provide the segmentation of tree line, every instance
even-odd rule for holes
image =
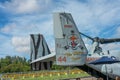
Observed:
[[[13,72],[23,72],[30,71],[30,61],[25,58],[25,57],[16,56],[10,57],[12,56],[7,56],[4,58],[0,58],[0,73],[4,73]]]
[[[26,72],[31,70],[30,65],[30,60],[28,60],[24,57],[16,56],[7,56],[4,58],[0,58],[0,73],[6,73],[19,72]],[[54,64],[53,64],[51,68],[51,70],[65,70],[70,69],[69,65],[68,67],[66,66],[61,66]],[[75,68],[76,67],[71,67],[71,68]]]

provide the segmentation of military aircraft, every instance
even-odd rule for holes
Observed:
[[[93,38],[84,34],[80,32],[79,32],[73,19],[71,14],[69,13],[55,13],[54,16],[54,30],[55,40],[56,56],[56,64],[59,65],[70,66],[74,66],[78,65],[80,66],[84,66],[84,64],[93,69],[106,75],[105,64],[99,65],[97,65],[89,64],[89,62],[96,60],[104,56],[108,56],[112,58],[120,59],[120,54],[116,53],[112,54],[111,55],[109,51],[103,52],[101,47],[98,45],[102,44],[106,44],[116,42],[120,42],[120,38],[110,39],[106,39],[97,37]],[[112,78],[115,78],[116,76],[120,76],[120,63],[115,63],[113,64],[107,64],[107,68],[108,76]],[[82,39],[81,35],[82,35],[88,38],[93,41],[92,45],[91,46],[91,50],[90,48],[89,53]]]
[[[107,75],[112,78],[115,78],[116,76],[120,76],[120,63],[106,64],[108,63],[100,65],[94,65],[88,63],[95,60],[96,60],[104,56],[107,56],[115,59],[120,60],[120,54],[118,53],[112,53],[108,51],[110,50],[103,51],[101,47],[100,48],[100,44],[107,44],[115,42],[120,42],[120,38],[108,39],[101,38],[97,37],[93,38],[84,34],[80,32],[80,34],[88,38],[93,41],[93,43],[89,52],[87,56],[86,65],[93,68],[94,69],[101,72],[106,75],[106,71],[107,71],[108,74]],[[107,65],[107,70],[106,70],[106,66],[104,65]]]
[[[120,38],[114,39],[105,39],[97,37],[93,38],[82,33],[78,30],[76,25],[73,19],[71,14],[70,13],[66,13],[62,12],[64,13],[54,13],[53,19],[54,27],[55,45],[55,54],[51,53],[50,52],[51,51],[46,51],[48,50],[48,47],[46,46],[43,47],[46,48],[45,52],[43,53],[47,55],[42,56],[38,56],[42,53],[39,52],[39,54],[35,59],[31,61],[31,63],[33,66],[34,69],[35,67],[37,71],[39,67],[42,67],[39,64],[41,64],[41,62],[55,61],[57,65],[68,66],[85,66],[92,68],[93,71],[97,71],[105,75],[106,75],[105,70],[105,65],[97,65],[89,64],[90,61],[93,61],[98,59],[104,56],[108,56],[114,58],[120,59],[120,57],[118,53],[110,54],[108,50],[106,55],[102,50],[102,48],[98,45],[114,42],[119,42],[120,40]],[[108,64],[107,67],[108,76],[112,78],[117,77],[115,76],[120,76],[120,63],[115,63],[113,64]],[[88,38],[93,41],[93,43],[89,52],[88,51],[82,38],[82,35]],[[31,43],[32,45],[34,47],[37,45],[37,41],[39,42],[39,40],[37,40],[36,39],[36,44],[34,43]],[[33,53],[32,54],[34,58],[36,54],[34,53],[35,51],[35,47],[34,49],[33,47]],[[40,48],[44,46],[40,45],[40,47],[38,49]],[[49,52],[50,53],[50,54],[47,53]],[[34,38],[37,39],[39,38]],[[47,45],[46,43],[45,45]],[[38,67],[37,65],[38,64]],[[34,46],[33,45],[34,44]]]

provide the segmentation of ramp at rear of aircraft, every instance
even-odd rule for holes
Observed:
[[[54,13],[54,32],[55,40],[56,56],[56,64],[58,65],[69,66],[67,65],[71,66],[80,65],[84,65],[85,63],[86,58],[87,54],[87,50],[81,37],[74,21],[70,13]]]

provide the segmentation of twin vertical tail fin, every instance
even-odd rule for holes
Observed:
[[[44,35],[38,34],[31,34],[30,38],[31,37],[30,41],[32,42],[30,42],[31,46],[31,60],[34,60],[47,55],[51,53],[45,40],[43,36]]]
[[[31,52],[31,69],[34,70],[45,70],[50,69],[50,68],[52,64],[53,63],[49,60],[48,62],[48,60],[44,61],[42,60],[41,62],[41,58],[50,54],[51,54],[51,53],[45,40],[43,36],[44,35],[38,34],[31,34],[30,37],[30,44],[31,50],[30,48]]]
[[[87,50],[81,37],[74,21],[70,13],[54,13],[54,32],[55,40],[56,56],[56,64],[58,65],[62,65],[66,66],[71,65],[69,66],[76,65],[84,65],[85,63],[86,58],[87,54]]]

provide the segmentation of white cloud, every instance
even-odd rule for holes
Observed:
[[[39,12],[45,12],[46,9],[47,11],[48,7],[50,9],[52,2],[51,1],[53,0],[12,0],[10,1],[5,3],[0,6],[4,7],[2,8],[5,9],[11,13],[14,14],[29,14]]]
[[[102,30],[107,29],[113,25],[117,24],[120,19],[120,15],[119,17],[120,11],[119,13],[120,8],[118,4],[119,4],[119,1],[117,0],[117,2],[110,1],[104,0],[99,1],[97,0],[93,0],[84,2],[76,1],[66,1],[62,0],[62,2],[59,2],[59,5],[57,2],[53,2],[50,0],[43,0],[45,1],[37,0],[30,0],[32,1],[26,0],[27,1],[21,0],[23,1],[12,0],[12,2],[10,3],[6,3],[9,9],[10,10],[16,10],[15,13],[16,13],[16,11],[19,13],[30,13],[38,11],[40,11],[39,15],[34,14],[34,16],[32,15],[18,16],[12,19],[14,21],[19,21],[19,23],[24,24],[26,24],[26,26],[31,23],[35,25],[38,20],[40,21],[41,20],[53,14],[52,13],[53,12],[57,12],[55,11],[62,12],[60,11],[65,12],[63,11],[70,12],[72,14],[75,21],[80,31],[83,32],[91,33],[91,35],[95,35],[96,36],[100,34]],[[55,7],[56,8],[50,9],[51,5]],[[49,11],[51,14],[48,14]],[[44,13],[46,15],[43,15]],[[52,18],[51,21],[52,23]],[[20,25],[23,26],[25,25]],[[13,12],[15,11],[11,11]],[[43,14],[41,14],[42,12]],[[84,25],[84,29],[83,27]],[[27,5],[24,5],[25,4]],[[33,11],[30,11],[31,10]]]
[[[14,23],[10,23],[12,24],[8,24],[3,27],[5,28],[1,28],[0,31],[4,33],[8,33],[12,32],[13,29],[16,28],[16,24]]]
[[[118,57],[119,57],[120,53],[120,43],[111,43],[109,44],[105,44],[101,46],[104,52],[107,53],[108,49],[110,53],[110,54],[115,56]]]
[[[54,2],[51,0],[11,0],[11,2],[7,2],[1,5],[0,3],[0,8],[4,9],[8,15],[13,15],[8,19],[12,22],[8,24],[7,24],[3,27],[0,30],[3,33],[12,35],[11,42],[13,43],[7,43],[13,47],[14,45],[14,49],[19,52],[28,52],[29,50],[29,39],[28,41],[29,34],[35,34],[39,33],[43,34],[51,50],[54,51],[54,47],[55,47],[54,43],[53,32],[53,24],[52,13],[55,12],[70,12],[72,15],[79,30],[80,31],[94,37],[95,36],[100,36],[104,34],[104,32],[106,32],[111,31],[109,30],[114,28],[110,26],[112,26],[118,24],[120,20],[120,15],[119,17],[120,11],[120,4],[119,6],[120,1],[118,0],[114,1],[102,0],[87,0],[84,2],[83,2],[76,0],[67,1],[63,0]],[[110,47],[110,49],[114,49],[118,47],[117,45],[110,44],[108,45],[109,46],[105,45],[107,50],[107,47]],[[117,26],[118,27],[116,31],[116,36],[119,37],[120,32],[120,28]],[[90,47],[88,43],[87,45],[87,41],[85,41],[86,46],[89,47]],[[2,43],[5,43],[3,40]],[[25,37],[26,35],[27,37],[27,38]]]
[[[30,50],[29,46],[19,46],[18,48],[17,46],[15,50],[20,53],[28,53],[28,56],[30,54]]]
[[[70,0],[72,1],[62,1],[66,4],[61,3],[62,7],[55,10],[56,11],[60,11],[64,12],[64,11],[72,13],[74,19],[79,29],[79,31],[90,33],[90,34],[95,36],[100,35],[101,31],[105,30],[106,29],[110,29],[111,27],[112,26],[119,23],[120,18],[119,13],[120,15],[120,9],[119,5],[120,1],[119,0],[115,1],[101,0],[87,0],[84,2],[76,1]]]
[[[52,42],[49,46],[53,48],[54,44],[53,46],[53,39],[51,40],[48,39],[51,38],[50,36],[52,35],[52,37],[53,37],[53,33],[53,29],[52,20],[46,20],[41,22],[41,19],[40,21],[38,16],[24,16],[26,17],[22,16],[24,17],[19,17],[12,20],[15,22],[11,23],[8,23],[10,24],[4,25],[6,26],[0,29],[0,30],[2,33],[9,34],[13,36],[11,39],[12,45],[10,46],[14,47],[14,51],[17,53],[29,53],[30,49],[29,48],[30,41],[29,38],[30,34],[39,34],[37,33],[43,34],[46,38],[48,42],[47,43],[49,43],[50,40],[51,41]],[[43,19],[47,17],[45,16],[46,17],[40,16],[40,20],[41,18]],[[27,19],[27,20],[24,19],[28,18]]]
[[[117,24],[120,19],[119,13],[120,14],[119,0],[115,1],[117,2],[105,0],[92,0],[84,2],[77,1],[71,0],[73,1],[66,1],[62,0],[61,2],[54,2],[51,0],[30,0],[32,1],[26,0],[13,0],[10,2],[3,5],[10,11],[14,13],[24,14],[25,13],[30,13],[30,14],[37,11],[38,13],[39,11],[39,15],[44,16],[40,14],[42,13],[46,15],[45,16],[49,16],[48,13],[49,11],[52,15],[53,10],[55,13],[56,11],[61,12],[70,12],[72,14],[75,21],[78,26],[78,27],[80,31],[92,33],[92,35],[99,35],[100,32],[105,29],[112,25]],[[35,21],[31,19],[33,18],[40,19],[42,18],[34,13],[34,17],[33,15],[30,15],[20,16],[23,23],[24,22],[26,24],[25,22],[28,21]],[[50,8],[54,6],[56,8]],[[85,26],[84,27],[84,28],[81,27]]]
[[[18,18],[18,21],[16,19],[16,22],[7,24],[6,26],[0,29],[1,32],[3,33],[10,34],[14,36],[22,36],[26,35],[29,36],[31,34],[39,34],[37,33],[45,34],[45,36],[47,32],[47,35],[53,35],[53,29],[52,20],[50,21],[51,20],[43,21],[43,22],[35,20],[34,22],[34,18],[32,22],[32,19],[28,19],[28,20],[24,22],[24,19],[23,21]],[[21,18],[26,19],[24,17]],[[17,22],[19,22],[20,20],[20,23]]]
[[[12,44],[14,47],[16,51],[24,53],[29,53],[30,47],[29,48],[30,44],[30,40],[29,37],[25,37],[21,36],[23,37],[13,37],[12,40]]]
[[[16,5],[18,3],[18,5],[16,9],[16,13],[24,13],[33,12],[39,9],[39,5],[38,5],[36,0],[32,0],[30,1],[28,0],[24,0],[26,1],[21,1],[19,2],[21,3],[16,2]]]
[[[120,26],[118,26],[116,30],[116,31],[115,35],[112,36],[116,37],[120,38],[119,35],[120,37]]]
[[[114,43],[111,43],[102,45],[103,49],[106,50],[119,50],[120,43],[116,43],[118,42]]]
[[[1,42],[0,49],[0,57],[1,55],[1,54],[5,56],[8,55],[15,55],[17,53],[14,53],[14,50],[12,44],[11,46],[11,42],[10,38],[7,38]]]
[[[17,46],[21,45],[24,46],[28,45],[30,41],[29,38],[30,37],[13,37],[12,40],[12,44],[16,46]]]

